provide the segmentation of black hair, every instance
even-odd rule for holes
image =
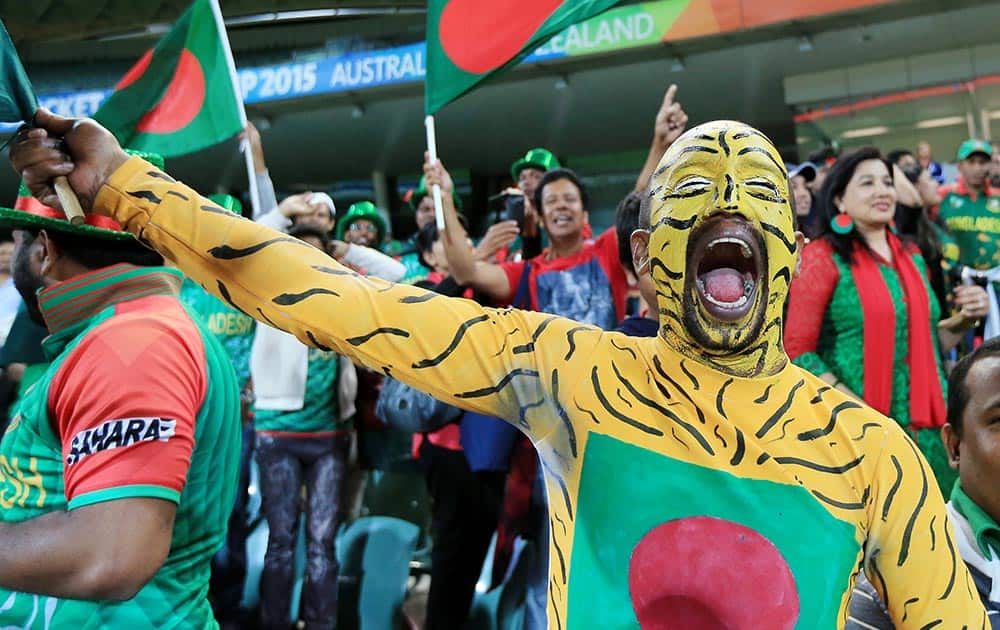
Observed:
[[[541,212],[543,207],[542,202],[544,188],[548,184],[560,180],[567,180],[573,183],[579,191],[582,205],[585,212],[589,207],[589,196],[586,188],[575,172],[567,168],[557,168],[545,172],[535,191],[533,203],[536,209]]]
[[[46,230],[47,236],[57,247],[62,254],[89,269],[93,270],[124,263],[142,267],[160,266],[164,264],[164,258],[157,252],[132,239],[122,240],[99,239],[94,237],[67,233],[56,230]],[[41,230],[29,230],[34,238]]]
[[[907,149],[895,149],[887,154],[886,158],[890,163],[898,165],[899,161],[905,156],[910,156],[916,158],[913,152]]]
[[[418,258],[421,264],[429,269],[432,268],[424,258],[424,253],[432,250],[434,243],[439,239],[439,232],[435,221],[430,221],[418,230],[415,241],[417,249]],[[468,223],[466,218],[461,214],[457,214],[458,219],[463,228],[468,232]]]
[[[616,211],[615,226],[618,244],[619,259],[622,265],[633,274],[636,274],[632,258],[630,238],[632,233],[639,228],[643,194],[633,191],[621,200]]]
[[[306,222],[304,223],[295,223],[288,231],[288,235],[295,238],[302,239],[306,237],[313,237],[318,239],[321,243],[323,251],[328,251],[330,242],[329,234],[317,225]]]
[[[983,343],[978,349],[961,359],[951,371],[948,382],[947,420],[952,426],[958,436],[962,437],[963,427],[963,418],[970,396],[967,384],[968,374],[976,363],[984,359],[1000,356],[1000,337],[996,337]]]
[[[868,245],[857,230],[852,230],[843,236],[832,231],[831,222],[839,213],[835,198],[842,196],[858,165],[869,160],[879,160],[886,166],[889,177],[893,177],[892,166],[877,148],[869,146],[858,149],[841,157],[831,168],[825,179],[817,200],[818,212],[816,228],[819,236],[827,240],[839,256],[849,264],[853,263],[854,244],[858,243],[868,250]]]
[[[0,229],[0,243],[5,242],[13,242],[14,240],[13,234],[13,230],[9,229]]]
[[[823,167],[829,159],[834,158],[834,159],[838,158],[838,152],[832,146],[826,146],[809,154],[807,160],[815,165],[819,168]]]

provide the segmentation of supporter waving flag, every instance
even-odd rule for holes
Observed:
[[[154,48],[146,52],[115,86],[115,91],[94,115],[96,119],[115,134],[123,145],[136,150],[155,152],[167,158],[194,152],[224,141],[242,131],[245,125],[241,96],[235,91],[234,69],[229,62],[228,40],[214,0],[196,0]]]
[[[497,0],[488,4],[472,0],[430,0],[428,6],[427,37],[427,72],[425,90],[425,109],[428,114],[432,114],[448,103],[466,93],[482,81],[514,65],[563,29],[597,15],[618,4],[622,0]]]

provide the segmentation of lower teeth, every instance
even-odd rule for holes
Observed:
[[[722,302],[717,300],[707,293],[702,292],[706,299],[706,300],[717,306],[725,308],[733,309],[741,307],[747,303],[749,299],[746,295],[740,296],[740,298],[734,302]]]

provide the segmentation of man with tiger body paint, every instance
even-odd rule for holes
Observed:
[[[798,250],[788,199],[787,175],[770,140],[741,122],[706,123],[687,132],[664,155],[651,183],[651,230],[635,234],[636,269],[649,269],[657,289],[661,335],[635,339],[543,313],[488,309],[467,301],[359,276],[299,242],[226,212],[142,160],[125,156],[112,136],[93,122],[65,119],[40,111],[35,130],[20,132],[10,151],[15,167],[43,203],[56,204],[50,178],[66,174],[87,208],[109,215],[232,305],[317,347],[332,349],[465,409],[508,419],[532,438],[544,464],[550,498],[551,556],[548,615],[550,628],[822,629],[843,627],[855,575],[862,570],[871,578],[898,628],[988,628],[987,617],[967,570],[957,554],[940,494],[915,446],[894,423],[790,364],[782,349],[782,311]]]

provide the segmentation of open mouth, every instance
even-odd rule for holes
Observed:
[[[567,226],[573,224],[573,217],[568,214],[562,214],[560,215],[556,215],[550,220],[553,226],[560,227]]]
[[[723,321],[735,321],[745,316],[751,310],[757,294],[762,264],[760,236],[748,221],[741,217],[727,216],[723,218],[711,218],[692,234],[692,240],[694,256],[692,261],[695,271],[695,285],[702,307],[713,317]]]

